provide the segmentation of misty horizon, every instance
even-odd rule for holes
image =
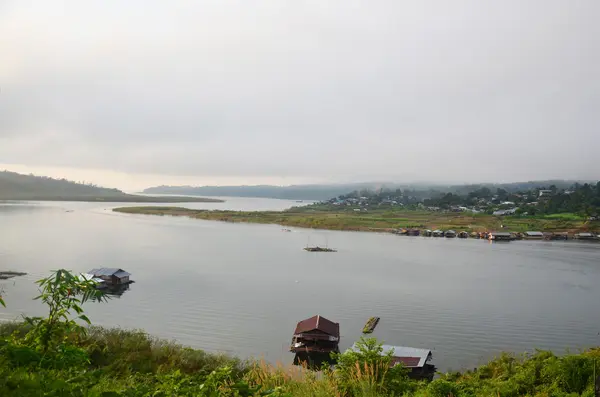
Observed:
[[[46,2],[3,2],[0,6],[0,38],[0,55],[0,169],[82,181],[131,191],[159,185],[207,186],[328,184],[357,182],[457,184],[496,183],[542,180],[597,180],[597,149],[600,145],[599,122],[596,112],[600,99],[600,41],[595,15],[600,11],[600,3],[590,0],[574,3],[552,0],[478,2],[473,0],[406,2],[224,2],[208,0],[199,3],[135,1],[125,3],[64,1],[62,7]]]

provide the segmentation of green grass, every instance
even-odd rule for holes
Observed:
[[[575,221],[581,221],[586,219],[582,216],[577,214],[571,213],[558,213],[556,214],[552,214],[543,216],[544,219],[557,219]]]
[[[392,371],[378,359],[369,359],[367,354],[354,364],[346,358],[338,370],[316,373],[302,367],[269,364],[262,362],[244,362],[235,358],[184,347],[175,343],[154,338],[141,331],[133,331],[92,327],[85,336],[74,337],[57,352],[58,356],[45,356],[27,345],[23,339],[28,329],[17,323],[0,324],[0,396],[88,396],[107,397],[130,396],[257,396],[261,395],[299,397],[380,397],[394,395],[400,396],[457,397],[494,396],[593,396],[594,365],[600,374],[600,348],[560,357],[549,352],[539,351],[532,355],[517,356],[504,354],[472,371],[441,374],[434,382],[408,380],[404,370]]]
[[[440,229],[445,230],[452,229],[458,231],[491,231],[498,230],[503,226],[506,231],[522,232],[530,230],[560,232],[571,232],[587,230],[587,226],[584,220],[572,214],[563,214],[553,217],[527,217],[511,216],[502,218],[484,214],[431,212],[406,210],[374,210],[367,212],[357,212],[345,210],[328,211],[293,208],[286,211],[260,211],[256,212],[195,210],[178,207],[121,207],[113,210],[122,213],[156,215],[185,216],[196,219],[236,222],[274,224],[285,226],[337,230],[362,231],[389,231],[400,228]]]

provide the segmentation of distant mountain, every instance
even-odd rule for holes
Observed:
[[[222,201],[197,197],[152,197],[127,194],[117,189],[105,188],[89,184],[78,183],[62,179],[56,179],[48,177],[29,175],[25,175],[3,170],[0,174],[0,200],[78,201],[101,201],[124,202],[179,202]]]
[[[560,188],[566,188],[578,181],[551,180],[541,181],[520,182],[500,184],[482,184],[446,185],[431,183],[416,183],[406,184],[387,182],[374,182],[339,184],[316,184],[281,186],[265,185],[243,186],[158,186],[145,189],[142,193],[149,194],[173,194],[197,196],[219,196],[268,198],[298,200],[311,200],[320,201],[347,194],[354,191],[388,189],[408,189],[414,192],[416,197],[428,198],[441,192],[450,192],[460,194],[465,194],[483,187],[494,188],[501,188],[511,192],[534,189],[554,185]]]
[[[324,200],[356,190],[369,189],[376,189],[383,185],[380,183],[354,183],[356,184],[324,185],[303,185],[281,186],[264,185],[248,186],[203,186],[199,187],[185,186],[164,186],[152,187],[144,190],[143,193],[150,194],[176,194],[210,196],[250,197],[298,200]]]

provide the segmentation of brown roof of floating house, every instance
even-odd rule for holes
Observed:
[[[299,334],[317,330],[332,336],[339,337],[339,324],[331,321],[319,315],[317,315],[310,318],[303,320],[298,323],[296,328],[293,334]]]
[[[402,363],[405,367],[409,368],[418,367],[418,365],[421,359],[420,357],[392,357],[391,365],[396,365]]]

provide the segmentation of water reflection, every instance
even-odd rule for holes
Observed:
[[[108,286],[102,289],[103,292],[110,298],[121,298],[122,295],[126,292],[130,290],[130,284],[124,284],[122,285],[114,285]]]

